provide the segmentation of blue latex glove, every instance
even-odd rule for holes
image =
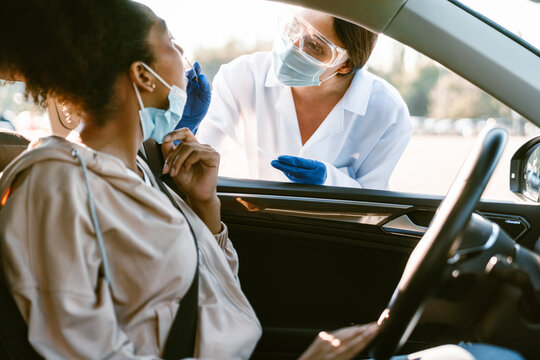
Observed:
[[[209,108],[211,100],[211,91],[210,84],[206,75],[201,74],[201,68],[199,63],[195,62],[193,65],[193,69],[191,69],[186,72],[186,76],[188,80],[186,93],[188,95],[182,118],[176,126],[176,129],[187,127],[195,134],[201,121],[205,116]]]
[[[277,160],[273,160],[271,164],[273,167],[281,171],[293,182],[307,184],[322,185],[325,181],[327,177],[327,172],[326,165],[320,161],[285,155],[277,157]]]

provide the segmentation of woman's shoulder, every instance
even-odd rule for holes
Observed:
[[[373,92],[380,95],[384,96],[390,100],[400,104],[404,104],[402,97],[398,90],[388,81],[365,69],[366,78],[367,76],[373,83]]]
[[[92,157],[88,150],[79,145],[75,144],[57,136],[51,136],[36,140],[29,145],[28,149],[24,152],[5,169],[0,180],[0,189],[10,188],[16,181],[18,185],[25,183],[33,190],[47,193],[48,192],[74,191],[81,187],[82,173],[81,168],[75,154],[81,154],[88,159]]]

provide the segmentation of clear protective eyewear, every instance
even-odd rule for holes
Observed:
[[[344,62],[348,57],[346,50],[334,44],[323,35],[308,22],[299,15],[294,15],[290,21],[285,26],[284,33],[288,38],[303,54],[308,55],[306,58],[316,64],[319,63],[331,67],[338,65]]]

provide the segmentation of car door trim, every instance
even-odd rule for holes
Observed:
[[[238,193],[218,192],[218,197],[234,197],[262,199],[267,199],[287,201],[300,202],[304,203],[306,202],[325,203],[329,203],[337,205],[350,205],[354,206],[377,207],[400,210],[409,209],[413,206],[410,205],[364,201],[345,200],[337,199],[318,198],[310,197],[303,197],[280,195],[251,194],[247,193]]]
[[[241,193],[220,193],[217,194],[223,200],[227,199],[236,201],[242,204],[248,211],[316,219],[344,222],[374,225],[378,225],[394,214],[395,212],[409,209],[412,206],[400,204],[345,200],[318,198],[308,198],[292,196],[272,195],[260,195]],[[249,203],[249,200],[267,200],[280,201],[290,203],[300,203],[303,205],[311,203],[319,205],[322,204],[338,206],[351,206],[355,208],[361,208],[360,211],[355,210],[323,209],[315,209],[311,210],[290,208],[282,208],[273,204],[268,206],[259,206]],[[388,210],[384,211],[371,210],[375,208]]]
[[[382,227],[382,229],[390,233],[406,234],[411,235],[417,235],[421,236],[427,231],[427,227],[416,225],[410,218],[407,214],[404,214],[386,223]]]

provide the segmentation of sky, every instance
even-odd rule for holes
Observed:
[[[136,0],[149,6],[160,16],[166,20],[178,43],[182,46],[189,58],[197,48],[220,47],[232,38],[240,39],[249,46],[254,44],[257,40],[268,41],[274,40],[278,31],[279,17],[292,9],[287,5],[276,2],[264,0],[193,0],[189,1],[181,0]],[[522,37],[536,47],[540,49],[540,3],[535,3],[529,0],[460,0],[466,5],[483,14]],[[372,61],[383,61],[391,47],[391,41],[383,36],[379,40]]]
[[[136,0],[151,7],[157,15],[165,19],[169,28],[176,40],[183,48],[188,57],[199,47],[220,47],[232,38],[240,39],[248,45],[254,44],[257,40],[272,41],[276,33],[279,16],[292,7],[279,3],[262,0],[193,0],[189,1],[181,0]]]
[[[513,32],[540,49],[540,3],[536,3],[529,0],[460,0],[466,5],[488,17]]]

